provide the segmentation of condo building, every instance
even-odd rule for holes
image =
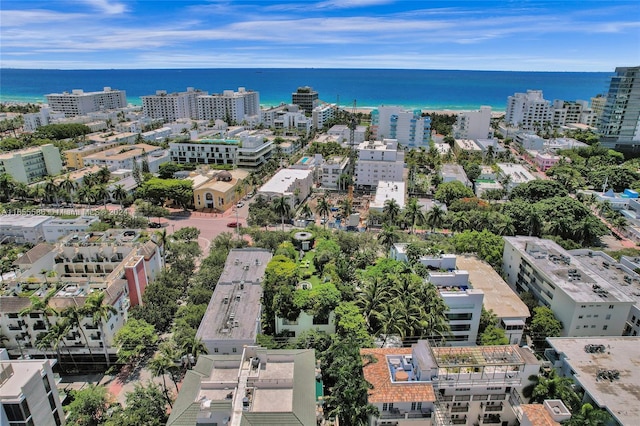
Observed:
[[[273,200],[277,198],[284,197],[293,209],[296,206],[308,197],[314,184],[314,170],[287,168],[280,170],[270,179],[258,189],[257,193],[269,200]]]
[[[150,173],[157,173],[160,165],[170,161],[170,156],[168,152],[155,145],[141,144],[120,146],[88,155],[83,158],[83,164],[90,166],[106,167],[111,171],[122,169],[126,169],[133,170],[136,164],[140,167],[145,160],[148,165]]]
[[[286,350],[270,350],[251,345],[241,347],[238,353],[224,356],[212,354],[200,356],[193,370],[187,370],[182,386],[167,423],[168,426],[188,426],[227,425],[234,426],[267,425],[316,426],[317,422],[316,395],[316,375],[314,349]]]
[[[10,426],[32,425],[45,426],[60,426],[65,424],[65,415],[61,403],[52,367],[57,362],[53,360],[11,360],[1,357],[3,350],[0,350],[0,424]]]
[[[94,143],[85,145],[72,149],[64,151],[65,160],[67,168],[71,170],[77,170],[85,167],[84,158],[90,155],[94,154],[117,147],[122,144],[120,141],[109,141],[102,143]]]
[[[510,426],[518,424],[518,417],[513,409],[520,399],[519,394],[523,387],[529,384],[529,376],[538,374],[540,363],[531,352],[516,345],[461,347],[439,347],[426,340],[420,340],[409,348],[384,348],[362,349],[364,379],[373,385],[368,394],[368,402],[378,408],[379,414],[370,418],[369,424],[376,426],[389,425],[442,426],[446,425],[497,424]]]
[[[381,106],[371,112],[371,130],[372,134],[375,139],[396,139],[399,144],[412,148],[428,147],[431,139],[431,118],[428,116],[422,117],[422,110],[406,110],[400,107],[388,106]]]
[[[542,91],[538,90],[529,90],[525,93],[516,93],[512,96],[508,96],[505,118],[506,123],[520,128],[524,130],[539,130],[543,128],[544,124],[551,121],[553,116],[550,101],[544,99]]]
[[[598,125],[601,136],[600,142],[606,147],[628,151],[639,151],[640,145],[640,66],[634,67],[616,67],[614,76],[612,76],[605,104]]]
[[[208,95],[208,92],[197,90],[189,86],[185,92],[180,92],[168,93],[164,90],[158,90],[155,95],[141,96],[144,115],[154,119],[161,119],[165,122],[172,122],[181,119],[198,119],[197,101],[196,100],[198,96]]]
[[[52,176],[61,173],[62,169],[62,160],[58,148],[51,144],[27,148],[21,150],[0,154],[0,174],[8,173],[16,182],[31,183],[40,180],[46,176]]]
[[[305,86],[303,87],[298,87],[297,91],[292,94],[292,104],[298,105],[304,112],[306,114],[311,115],[314,109],[314,108],[318,106],[319,98],[318,92],[313,90],[310,86]]]
[[[247,91],[244,87],[240,87],[237,92],[230,90],[226,90],[221,94],[201,95],[196,98],[197,111],[198,113],[197,118],[200,120],[222,120],[230,124],[234,122],[239,123],[252,119],[259,120],[260,114],[260,106],[259,93],[251,90]]]
[[[623,291],[610,279],[595,271],[595,269],[607,269],[610,265],[591,266],[586,264],[589,257],[574,256],[552,241],[531,237],[504,237],[505,243],[503,257],[503,275],[508,284],[518,293],[531,292],[536,298],[540,305],[549,307],[563,326],[561,337],[608,336],[619,336],[623,334],[634,300]]]
[[[336,109],[336,104],[324,104],[316,107],[312,110],[312,127],[316,129],[324,129],[328,121],[334,118]]]
[[[457,114],[456,121],[453,127],[453,135],[455,139],[484,139],[493,137],[493,132],[491,128],[491,107],[487,106],[481,106],[479,110],[473,111],[464,111]]]
[[[109,87],[105,87],[103,91],[89,92],[85,92],[81,89],[75,89],[70,93],[66,92],[46,95],[47,102],[51,110],[64,113],[65,117],[70,117],[86,115],[92,112],[113,109],[123,108],[127,106],[126,95],[125,91],[113,89]]]
[[[255,345],[257,334],[261,332],[261,311],[262,283],[267,265],[273,256],[269,250],[250,248],[231,250],[228,255],[223,270],[197,332],[196,337],[201,340],[210,355],[240,355],[243,351],[243,347]]]
[[[357,159],[355,167],[355,183],[357,187],[367,189],[373,188],[377,187],[380,181],[404,181],[404,152],[398,146],[398,141],[395,139],[385,139],[381,141],[367,141],[360,143],[357,147]]]

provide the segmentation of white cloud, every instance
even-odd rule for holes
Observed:
[[[99,10],[108,15],[115,15],[122,14],[128,10],[127,6],[123,3],[113,1],[105,0],[80,0],[83,2]]]

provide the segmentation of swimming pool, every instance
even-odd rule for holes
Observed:
[[[307,164],[305,163],[309,161],[309,157],[304,157],[300,160],[301,164]]]

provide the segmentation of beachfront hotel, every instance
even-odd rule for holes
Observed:
[[[126,95],[126,91],[113,89],[109,87],[105,87],[103,91],[89,92],[85,92],[81,89],[74,89],[71,93],[65,92],[45,95],[49,106],[54,111],[64,113],[65,117],[71,117],[83,115],[93,112],[105,110],[123,108],[127,106]]]

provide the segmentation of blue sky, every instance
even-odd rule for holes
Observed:
[[[231,68],[272,67],[453,69],[543,71],[613,71],[615,66],[640,66],[640,2],[636,0],[596,0],[535,2],[506,0],[500,1],[332,0],[286,2],[241,0],[2,0],[0,7],[0,66],[18,68],[100,69],[119,68]]]

